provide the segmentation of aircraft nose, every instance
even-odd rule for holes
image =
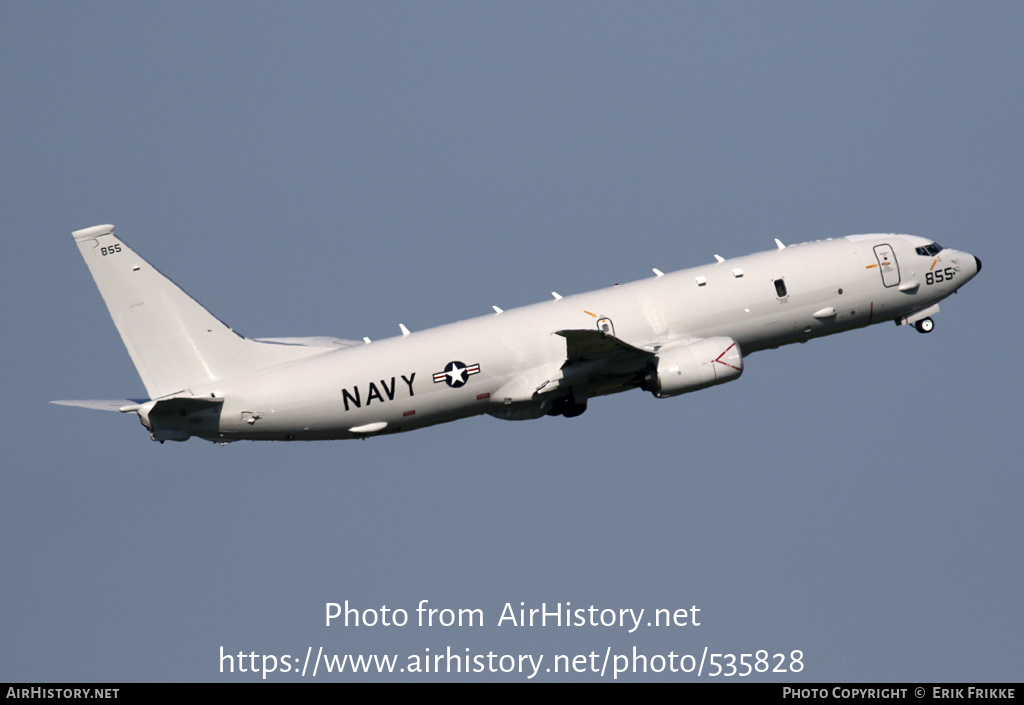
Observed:
[[[963,265],[964,284],[978,275],[982,269],[982,265],[981,261],[978,257],[965,252],[961,252]],[[970,263],[973,259],[974,266],[974,270],[970,271]]]

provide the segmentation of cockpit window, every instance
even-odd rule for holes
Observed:
[[[923,256],[933,256],[938,254],[944,248],[936,243],[931,243],[931,244],[921,247],[916,248],[916,253]]]

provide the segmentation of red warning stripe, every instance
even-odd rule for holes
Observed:
[[[741,368],[735,366],[723,361],[721,358],[727,353],[734,347],[735,347],[736,343],[733,343],[716,358],[714,362],[717,362],[740,372]]]

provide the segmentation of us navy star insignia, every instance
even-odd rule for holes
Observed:
[[[466,384],[469,376],[480,372],[480,367],[479,362],[468,366],[459,361],[452,361],[447,364],[443,371],[434,373],[433,378],[434,383],[446,382],[451,387],[456,388],[461,387]]]

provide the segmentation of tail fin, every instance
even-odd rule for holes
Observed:
[[[155,269],[115,236],[113,225],[99,225],[74,232],[73,236],[85,260],[134,363],[150,396],[156,398],[187,389],[191,386],[206,383],[248,371],[247,341],[211,314],[169,279]]]
[[[100,225],[73,232],[73,236],[99,289],[114,322],[151,398],[156,399],[179,393],[189,397],[193,387],[239,376],[288,362],[354,345],[354,341],[326,337],[253,340],[238,335],[116,237],[113,225]]]

